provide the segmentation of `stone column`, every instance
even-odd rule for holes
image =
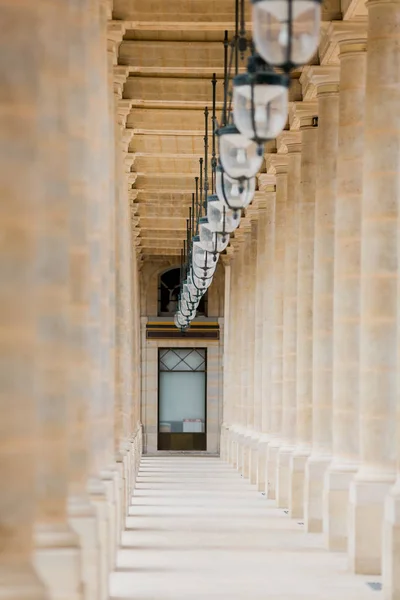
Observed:
[[[129,505],[131,484],[131,465],[133,458],[131,454],[132,418],[132,356],[133,348],[132,329],[133,325],[132,316],[132,270],[131,257],[132,233],[131,212],[128,195],[128,183],[125,178],[124,159],[121,135],[121,128],[118,122],[118,113],[115,117],[115,205],[115,259],[116,263],[115,280],[116,295],[115,336],[115,407],[114,436],[115,450],[117,462],[122,466],[121,516],[126,514]],[[119,96],[115,96],[116,108]]]
[[[301,151],[300,134],[296,132],[286,132],[278,140],[286,146],[288,155],[287,200],[285,218],[285,250],[284,283],[283,361],[282,416],[282,444],[278,451],[276,481],[276,494],[278,507],[287,507],[289,503],[289,474],[290,458],[293,452],[296,439],[296,366],[297,344],[297,279],[298,257],[298,219],[301,165]]]
[[[223,366],[223,413],[221,429],[221,459],[229,462],[230,458],[229,446],[230,442],[230,428],[232,425],[232,405],[233,397],[231,391],[232,374],[231,363],[232,352],[230,335],[231,331],[232,309],[231,282],[231,257],[227,252],[226,256],[221,257],[224,267],[224,311]]]
[[[313,321],[313,437],[312,452],[306,464],[304,516],[306,530],[312,532],[322,531],[322,502],[324,474],[331,460],[332,426],[333,311],[334,213],[336,194],[336,169],[338,126],[338,98],[337,69],[326,74],[316,75],[315,82],[317,89],[319,124],[318,128],[316,204],[315,211],[314,282]]]
[[[17,3],[13,0],[0,0],[0,10],[2,22],[0,72],[2,91],[0,122],[0,145],[2,160],[0,175],[1,188],[0,205],[0,219],[2,234],[0,240],[0,370],[1,389],[0,398],[0,479],[1,550],[0,555],[0,598],[26,600],[44,600],[48,596],[33,567],[33,525],[35,514],[35,485],[37,429],[35,397],[32,393],[34,382],[35,332],[35,312],[32,298],[35,286],[35,255],[37,240],[36,210],[40,203],[42,182],[37,168],[42,140],[40,125],[40,76],[42,64],[41,39],[41,2],[27,2]],[[24,163],[23,178],[20,163]]]
[[[365,108],[365,123],[361,244],[360,401],[360,452],[361,466],[350,487],[349,550],[351,567],[358,573],[377,574],[381,572],[382,552],[381,538],[382,534],[384,499],[395,479],[396,453],[396,415],[399,400],[397,387],[398,321],[398,238],[400,138],[400,116],[399,112],[400,88],[399,70],[393,67],[399,56],[399,40],[400,6],[398,2],[374,1],[368,3],[369,20],[368,24]],[[394,558],[390,552],[385,557],[385,571]],[[394,568],[398,571],[398,563]]]
[[[66,134],[69,126],[71,82],[65,73],[69,60],[69,40],[74,31],[74,25],[71,21],[71,3],[59,0],[40,8],[40,14],[43,61],[40,71],[40,115],[41,137],[47,141],[41,144],[37,167],[41,182],[41,197],[35,212],[38,228],[38,236],[35,251],[36,285],[32,300],[35,307],[36,327],[34,368],[35,374],[33,394],[36,402],[38,419],[38,437],[37,507],[35,530],[35,561],[38,572],[46,585],[52,599],[67,598],[79,600],[82,596],[79,538],[69,525],[67,510],[69,475],[69,438],[68,424],[70,395],[69,378],[73,348],[70,332],[70,257],[69,253],[70,239],[69,223],[70,211],[69,182],[69,139]],[[64,23],[62,29],[57,26],[60,22]]]
[[[359,356],[361,213],[364,140],[365,69],[366,65],[365,41],[358,39],[346,39],[340,40],[340,81],[336,208],[335,212],[334,273],[333,359],[333,391],[332,440],[333,460],[326,473],[324,485],[323,529],[327,547],[334,551],[345,551],[347,546],[348,506],[349,485],[358,467],[359,447],[358,433],[359,415]]]
[[[249,285],[248,300],[247,304],[248,308],[248,348],[247,357],[249,372],[249,402],[247,424],[247,435],[250,453],[250,460],[249,477],[252,484],[257,483],[258,443],[258,437],[255,426],[255,385],[254,378],[255,368],[256,304],[257,265],[258,223],[256,219],[256,211],[253,204],[248,212],[251,219],[249,253]]]
[[[98,224],[91,214],[93,187],[92,172],[93,150],[92,143],[93,129],[91,125],[92,114],[90,108],[91,97],[96,95],[97,88],[90,87],[91,54],[93,41],[90,16],[91,0],[84,0],[80,7],[71,6],[71,24],[69,52],[70,69],[69,74],[70,87],[69,94],[69,142],[67,159],[69,168],[68,228],[69,246],[69,333],[71,349],[68,378],[69,446],[69,481],[68,512],[70,524],[79,537],[82,553],[82,574],[85,600],[95,600],[99,597],[100,565],[100,550],[98,536],[98,521],[95,507],[90,501],[87,489],[87,482],[90,472],[89,423],[90,403],[96,399],[91,380],[91,343],[89,307],[92,290],[92,276],[99,277],[90,266],[90,238],[97,233]]]
[[[267,496],[275,499],[276,491],[276,470],[278,451],[281,444],[282,410],[283,376],[283,314],[285,243],[285,221],[287,194],[287,163],[284,156],[275,156],[275,160],[280,162],[275,163],[276,187],[275,232],[274,263],[274,283],[272,349],[272,360],[270,422],[271,437],[267,448],[266,467],[266,478]]]
[[[236,239],[238,240],[237,257],[235,261],[235,289],[237,290],[235,318],[236,324],[236,358],[235,362],[236,378],[237,423],[235,429],[236,450],[237,454],[236,462],[236,466],[239,471],[243,471],[243,434],[245,429],[244,424],[244,403],[245,399],[244,376],[244,346],[245,340],[244,336],[245,304],[245,298],[244,291],[245,287],[244,276],[245,245],[244,240],[243,229],[238,229],[236,233]]]
[[[238,254],[237,239],[236,237],[230,241],[235,250],[232,267],[231,282],[231,323],[230,335],[232,352],[231,356],[232,374],[232,379],[231,386],[232,396],[231,400],[233,405],[232,410],[232,423],[230,439],[230,447],[231,463],[236,469],[238,466],[238,445],[237,432],[240,420],[240,409],[239,405],[240,399],[240,383],[239,378],[240,372],[238,368],[240,357],[240,339],[239,316],[239,298],[240,288],[238,285],[239,278],[238,277],[240,256]]]
[[[312,430],[313,328],[313,289],[314,267],[314,235],[317,147],[317,128],[313,125],[315,119],[312,113],[300,117],[300,128],[302,145],[301,162],[301,177],[299,207],[297,293],[297,346],[296,379],[296,445],[290,459],[289,513],[292,518],[302,518],[304,509],[304,479],[306,462],[311,452]]]
[[[90,28],[93,37],[92,52],[90,58],[92,83],[98,92],[91,95],[90,113],[92,117],[91,205],[90,209],[93,225],[89,239],[90,255],[91,284],[89,329],[91,338],[90,371],[92,390],[89,418],[93,425],[89,428],[90,472],[88,487],[91,501],[96,506],[100,551],[100,600],[107,598],[109,570],[113,567],[116,543],[117,517],[117,481],[115,467],[114,434],[114,365],[113,361],[115,321],[110,310],[115,294],[115,279],[112,286],[111,269],[115,268],[115,259],[111,231],[114,226],[113,215],[115,198],[114,179],[114,161],[115,141],[113,133],[114,107],[112,101],[109,63],[107,49],[107,35],[106,6],[102,0],[91,0]]]
[[[254,342],[250,338],[250,323],[252,319],[251,274],[251,222],[243,218],[241,224],[241,229],[244,240],[241,248],[242,256],[242,260],[241,264],[242,268],[239,283],[241,287],[240,313],[241,341],[241,361],[239,365],[241,373],[242,420],[241,420],[242,430],[240,440],[242,451],[242,467],[241,471],[244,477],[249,477],[250,471],[250,448],[248,432],[248,421],[251,414],[251,403],[250,374],[252,367],[249,359],[250,349],[250,344]]]
[[[255,470],[255,481],[263,492],[265,483],[264,471],[265,473],[265,449],[261,445],[262,427],[262,385],[263,361],[262,347],[263,339],[263,325],[264,317],[263,313],[264,275],[265,252],[266,248],[265,240],[266,218],[266,206],[265,195],[261,192],[256,192],[253,202],[253,206],[258,216],[257,229],[257,246],[255,270],[255,317],[254,340],[254,369],[253,373],[254,379],[254,429],[255,441],[257,446]]]
[[[270,430],[270,420],[272,368],[272,340],[274,307],[273,303],[274,291],[274,260],[275,238],[275,175],[262,174],[258,176],[258,181],[265,206],[265,226],[263,236],[260,235],[260,243],[263,244],[262,259],[259,278],[262,291],[260,312],[262,317],[261,365],[261,434],[259,445],[258,489],[264,492],[266,487],[266,461]]]

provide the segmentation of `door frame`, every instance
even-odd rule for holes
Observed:
[[[208,368],[208,351],[207,347],[189,346],[191,347],[173,346],[159,346],[157,350],[157,451],[163,451],[159,449],[159,439],[160,433],[159,429],[160,419],[159,417],[160,411],[160,353],[166,350],[187,350],[193,351],[200,350],[204,351],[205,361],[204,372],[205,377],[204,382],[205,382],[204,389],[204,424],[205,446],[205,451],[207,451],[207,388],[208,380],[207,382]],[[179,369],[173,372],[188,372],[188,370],[179,370]],[[182,452],[179,450],[170,450],[170,452]],[[188,452],[196,452],[196,450],[188,450]]]

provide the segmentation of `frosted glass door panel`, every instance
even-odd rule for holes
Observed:
[[[160,430],[167,432],[168,430],[172,433],[185,432],[204,432],[205,422],[205,372],[198,372],[192,371],[186,372],[160,371],[159,408],[159,418]]]

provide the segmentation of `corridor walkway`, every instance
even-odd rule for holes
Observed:
[[[111,575],[111,595],[113,599],[202,600],[222,599],[271,600],[382,600],[382,592],[374,590],[367,582],[379,582],[378,578],[351,575],[347,572],[345,555],[328,553],[323,547],[321,535],[304,533],[302,523],[289,519],[285,511],[277,508],[234,470],[218,458],[178,456],[180,457],[143,457],[135,491],[122,540],[123,546],[118,555],[116,572]]]

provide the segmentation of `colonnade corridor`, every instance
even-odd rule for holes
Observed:
[[[349,572],[345,553],[330,553],[324,548],[322,534],[305,534],[302,520],[289,518],[286,510],[279,508],[236,470],[219,458],[178,456],[147,457],[143,456],[122,539],[122,544],[117,556],[117,568],[111,576],[111,599],[116,600],[129,599],[142,600],[149,599],[178,600],[182,599],[279,600],[372,600],[382,598],[382,592],[375,589],[380,581],[379,577],[356,575]]]

